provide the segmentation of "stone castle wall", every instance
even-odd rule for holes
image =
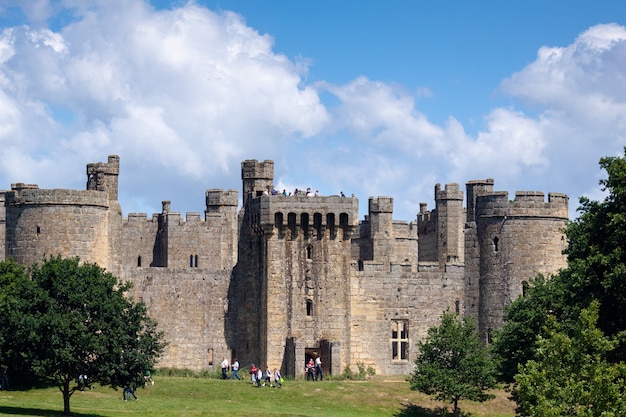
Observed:
[[[292,197],[265,195],[273,186],[274,162],[247,160],[241,163],[243,208],[237,213],[238,191],[207,189],[205,214],[170,212],[170,202],[163,201],[161,214],[131,213],[123,220],[117,197],[119,158],[111,155],[107,162],[87,165],[87,190],[40,190],[35,185],[13,184],[13,190],[0,193],[1,259],[11,256],[27,266],[51,254],[81,257],[84,261],[96,262],[133,285],[129,295],[145,304],[169,342],[159,366],[199,370],[219,367],[222,357],[238,358],[241,364],[280,367],[286,375],[302,376],[304,361],[320,354],[326,371],[338,375],[348,366],[355,372],[360,364],[384,374],[405,374],[412,371],[417,341],[425,336],[428,328],[438,324],[444,310],[475,317],[487,342],[491,330],[500,325],[505,306],[522,293],[523,284],[539,273],[552,273],[565,266],[563,229],[567,221],[567,196],[551,192],[546,203],[542,192],[521,192],[510,202],[507,193],[493,192],[493,180],[470,181],[466,187],[466,209],[458,184],[435,185],[435,208],[429,212],[422,202],[416,222],[394,221],[392,197],[369,197],[366,219],[358,221],[358,199],[335,196]]]
[[[131,279],[133,286],[129,294],[134,300],[144,302],[148,309],[149,315],[159,323],[159,329],[163,331],[168,345],[159,363],[159,367],[202,369],[211,369],[220,365],[222,357],[230,357],[230,352],[224,336],[228,311],[228,302],[227,297],[230,278],[230,271],[200,268],[196,269],[182,268],[159,268],[130,266],[123,269],[123,275]]]

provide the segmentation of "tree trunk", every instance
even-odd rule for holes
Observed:
[[[63,393],[64,411],[64,415],[70,415],[70,395],[71,397],[69,386],[70,385],[69,381],[67,381],[63,384],[63,388],[62,393]]]
[[[458,411],[459,413],[458,404],[458,398],[455,398],[454,400],[454,404],[453,415],[456,417],[458,417]]]

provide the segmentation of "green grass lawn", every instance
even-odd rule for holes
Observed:
[[[71,415],[88,417],[109,416],[178,416],[185,417],[208,416],[342,416],[359,416],[431,417],[443,415],[440,409],[448,404],[433,401],[423,394],[410,390],[405,378],[376,376],[366,381],[331,381],[309,382],[302,380],[285,382],[284,388],[255,387],[247,380],[239,381],[176,377],[154,376],[155,384],[137,390],[138,401],[122,401],[122,391],[96,386],[93,391],[77,392],[71,397]],[[63,408],[62,396],[57,387],[41,389],[0,391],[0,415],[25,416],[61,416]],[[483,403],[461,402],[461,410],[474,416],[514,417],[514,404],[508,400],[506,391],[497,390],[496,399]]]

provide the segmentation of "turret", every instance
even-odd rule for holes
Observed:
[[[368,210],[371,230],[371,236],[373,248],[373,259],[389,264],[390,256],[393,251],[394,238],[393,233],[393,222],[392,218],[393,210],[393,198],[389,197],[370,197]]]
[[[97,162],[99,163],[91,163],[87,165],[87,184],[86,189],[88,190],[107,191],[108,199],[112,201],[117,201],[118,197],[118,187],[119,165],[120,158],[116,155],[109,155],[107,163]]]
[[[435,198],[437,217],[437,257],[440,265],[444,265],[448,263],[460,263],[464,262],[464,246],[463,227],[464,223],[463,212],[463,194],[458,184],[447,184],[443,191],[438,183],[435,187]]]
[[[243,184],[243,206],[245,206],[249,198],[253,198],[262,195],[264,191],[269,191],[273,187],[274,169],[274,162],[270,160],[266,160],[262,162],[258,162],[257,160],[244,160],[241,165],[241,176]]]

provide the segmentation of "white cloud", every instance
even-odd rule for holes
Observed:
[[[239,188],[239,164],[243,159],[276,160],[276,185],[289,189],[309,186],[325,194],[354,193],[361,199],[361,212],[366,211],[368,196],[394,196],[397,219],[414,219],[422,200],[432,205],[433,184],[495,178],[497,189],[546,189],[570,194],[574,208],[578,195],[594,193],[599,175],[598,158],[621,151],[626,138],[626,28],[616,25],[597,25],[584,32],[569,45],[539,48],[536,60],[501,82],[500,91],[520,101],[517,107],[491,109],[473,137],[452,114],[441,127],[416,105],[438,94],[430,85],[410,92],[400,85],[360,77],[341,85],[326,82],[306,83],[311,57],[289,57],[274,52],[274,39],[248,26],[242,16],[229,12],[215,13],[192,2],[170,10],[155,10],[144,1],[89,1],[67,0],[54,6],[71,8],[57,11],[46,2],[31,1],[27,5],[33,24],[5,29],[0,37],[0,144],[3,154],[0,176],[4,189],[13,181],[39,182],[42,187],[84,188],[84,164],[105,160],[108,153],[121,155],[120,196],[124,212],[158,210],[162,199],[171,199],[175,210],[200,212],[205,188]],[[42,25],[54,13],[64,13],[66,24],[56,32]],[[320,95],[334,95],[336,105],[323,106]]]
[[[166,168],[179,182],[187,178],[198,182],[238,165],[241,160],[263,152],[267,148],[280,151],[292,139],[316,134],[327,122],[328,116],[315,91],[301,82],[304,60],[296,63],[272,51],[273,39],[248,27],[241,16],[228,12],[217,14],[191,3],[176,9],[156,11],[143,2],[136,1],[75,3],[77,17],[58,32],[24,26],[5,31],[0,46],[2,88],[7,106],[0,132],[18,129],[42,153],[62,146],[61,158],[73,155],[90,156],[97,152],[103,161],[109,153],[121,153],[122,167],[131,161],[146,161],[143,165],[158,178]],[[54,143],[43,144],[35,126],[62,116],[63,127]],[[41,114],[31,114],[32,124],[20,124],[19,114],[28,106],[41,108]],[[20,146],[14,152],[32,153],[32,148]]]

